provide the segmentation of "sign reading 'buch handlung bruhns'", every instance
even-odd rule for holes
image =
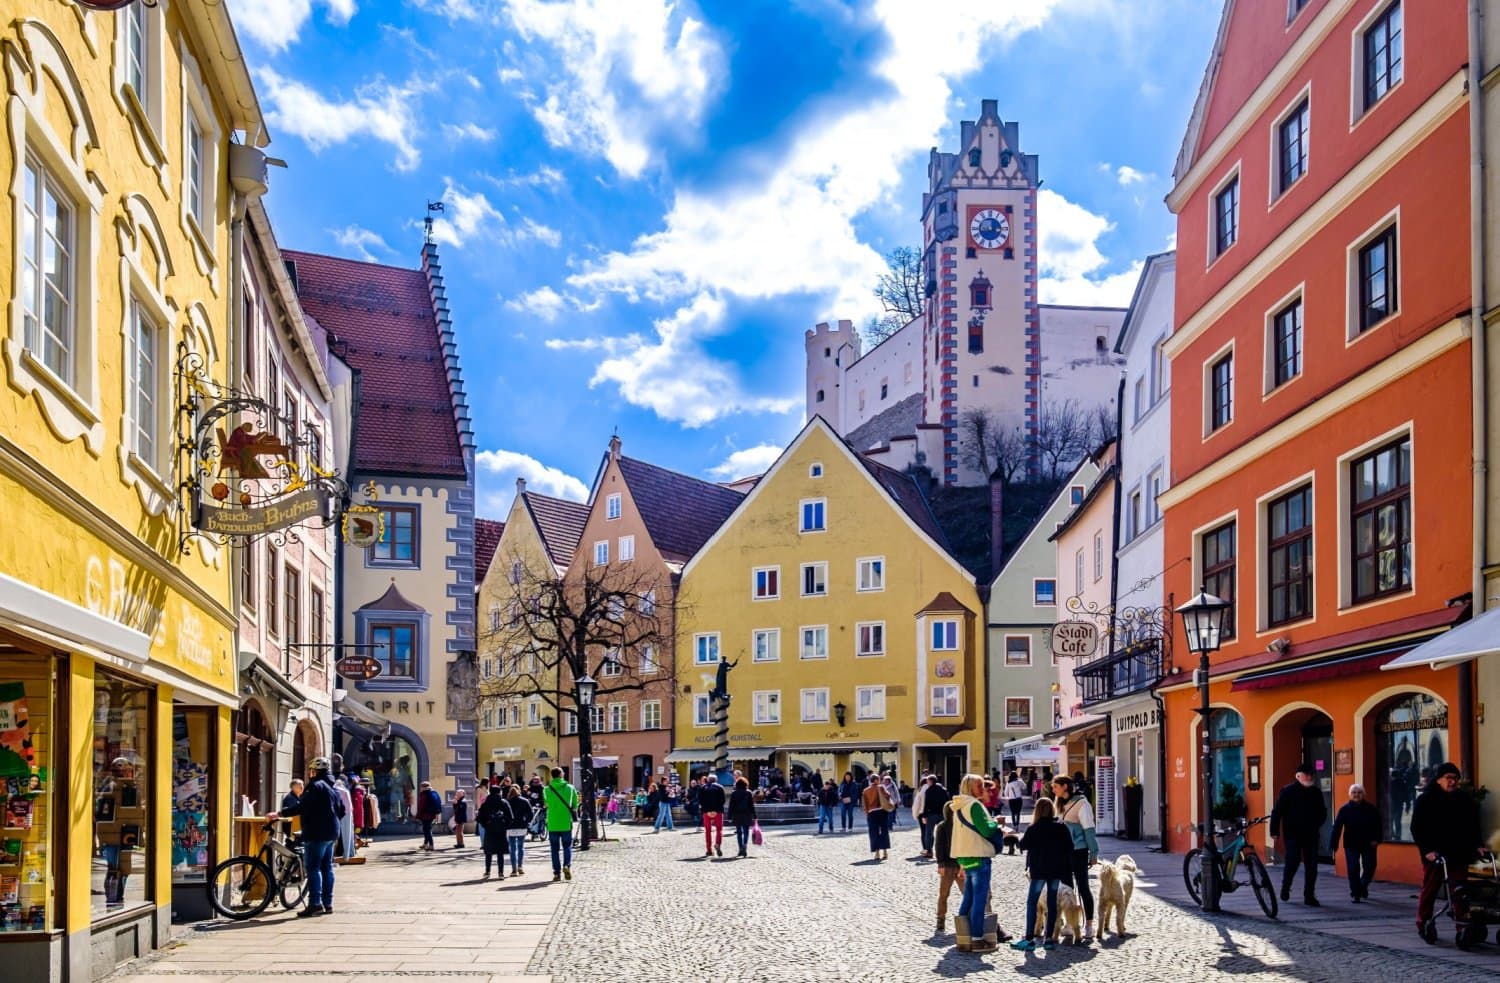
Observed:
[[[219,507],[200,504],[195,525],[201,531],[224,535],[247,536],[264,534],[326,515],[329,498],[328,491],[320,486],[311,486],[303,490],[290,494],[268,505],[259,507]]]

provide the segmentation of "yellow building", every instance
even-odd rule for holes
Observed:
[[[754,777],[767,768],[788,780],[803,770],[837,778],[847,770],[892,769],[907,782],[930,769],[953,788],[964,771],[983,764],[985,725],[981,608],[973,576],[948,552],[944,536],[914,478],[858,455],[816,416],[685,567],[679,592],[676,747],[671,760],[690,762],[694,774],[711,766],[716,736],[709,696],[721,658],[734,663],[728,675],[731,760]]]
[[[249,194],[263,190],[264,123],[224,5],[191,1],[103,13],[52,0],[14,0],[0,28],[7,140],[0,142],[0,166],[7,188],[0,231],[6,319],[0,334],[0,498],[8,531],[0,540],[0,790],[6,814],[0,844],[0,975],[13,980],[98,978],[116,961],[165,942],[174,908],[203,902],[205,869],[231,847],[231,712],[236,702],[230,550],[193,534],[181,489],[191,463],[178,453],[184,396],[178,366],[190,358],[215,383],[230,379],[235,246],[230,221],[246,204],[230,177],[232,168]]]
[[[525,491],[525,479],[517,479],[517,492],[491,563],[478,591],[478,651],[480,663],[480,717],[478,759],[482,773],[524,776],[538,768],[558,766],[558,715],[542,698],[526,691],[511,675],[517,653],[506,652],[498,637],[505,619],[519,613],[514,608],[519,586],[540,579],[561,578],[572,562],[589,512],[587,505]],[[527,676],[547,688],[556,689],[555,671],[548,673],[538,667],[522,666]]]

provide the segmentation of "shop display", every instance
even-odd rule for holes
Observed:
[[[51,713],[50,662],[45,656],[0,656],[0,933],[47,930],[52,888],[47,854],[49,805],[49,745],[47,723]]]
[[[172,878],[174,883],[201,882],[206,879],[209,860],[209,783],[208,760],[210,719],[205,712],[180,709],[173,714],[173,753]]]
[[[148,760],[151,689],[102,672],[96,679],[94,749],[95,770],[93,811],[95,848],[91,881],[91,906],[95,916],[149,900],[148,854],[145,836],[148,826],[147,793],[150,787]]]

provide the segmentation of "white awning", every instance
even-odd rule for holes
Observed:
[[[334,704],[336,714],[344,716],[376,730],[384,740],[390,736],[392,722],[388,718],[347,695],[336,694],[337,698]]]
[[[714,750],[708,749],[693,748],[691,749],[674,749],[664,759],[666,763],[696,763],[713,761],[715,754]]]
[[[1026,747],[1034,744],[1040,746],[1043,742],[1043,737],[1040,733],[1032,736],[1013,740],[1005,743],[1001,749],[1008,754],[1015,750]]]
[[[1417,666],[1428,666],[1435,670],[1446,668],[1486,655],[1500,652],[1500,607],[1486,612],[1412,649],[1383,666],[1381,670],[1391,670]]]

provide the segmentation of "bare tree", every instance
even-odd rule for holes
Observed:
[[[1082,410],[1076,400],[1069,399],[1062,402],[1051,402],[1043,405],[1036,432],[1029,438],[1030,450],[1034,458],[1039,478],[1050,481],[1058,480],[1091,450],[1090,442],[1094,431],[1093,417]]]
[[[1088,442],[1089,450],[1093,451],[1102,447],[1105,443],[1118,437],[1119,422],[1113,400],[1108,400],[1096,405],[1088,415],[1090,434]]]
[[[883,315],[872,320],[865,328],[866,342],[872,347],[924,312],[925,286],[921,251],[915,247],[903,246],[891,250],[885,257],[887,268],[878,278],[874,292],[884,311]]]
[[[964,411],[960,418],[961,443],[966,457],[966,463],[988,477],[998,476],[1004,487],[1008,488],[1024,469],[1027,456],[1027,443],[1018,428],[1005,428],[991,409],[975,407]]]

